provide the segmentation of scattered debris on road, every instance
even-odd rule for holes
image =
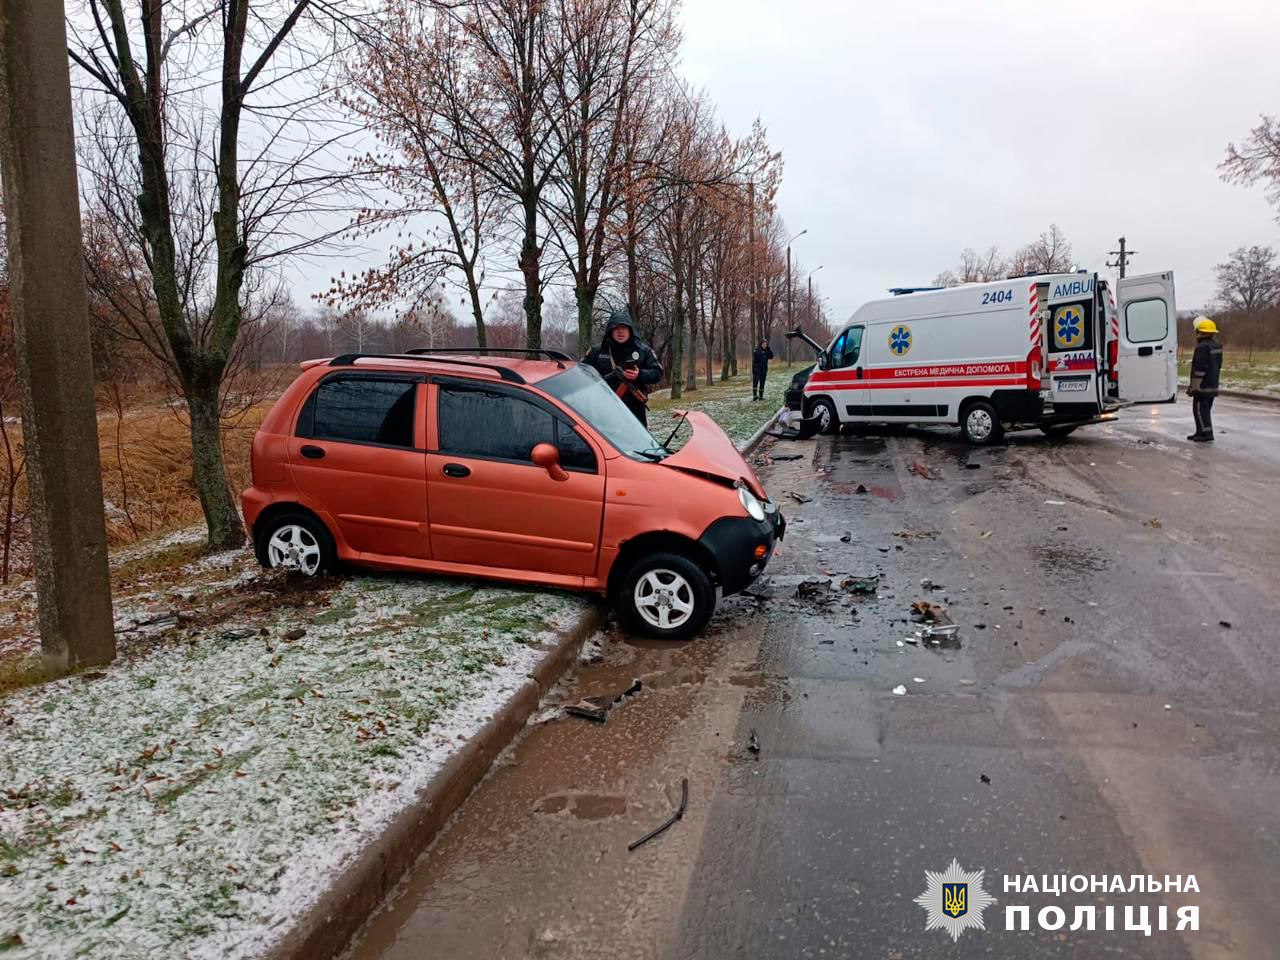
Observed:
[[[912,615],[916,622],[924,622],[942,625],[948,625],[953,623],[945,607],[940,604],[934,603],[926,599],[913,602],[911,606]]]
[[[964,465],[965,469],[970,470],[976,470],[981,469],[981,464],[973,462],[966,462]]]
[[[859,483],[856,487],[854,492],[859,495],[863,495],[869,492],[868,488],[863,484]]]
[[[980,539],[990,539],[993,535],[993,531],[985,531],[980,534]]]
[[[635,679],[631,685],[625,690],[613,697],[603,696],[586,697],[573,704],[564,707],[565,714],[603,724],[607,721],[608,716],[612,708],[627,698],[637,693],[644,687],[641,679]]]
[[[803,454],[776,454],[768,458],[775,462],[780,462],[795,461],[803,458]]]
[[[660,835],[682,818],[687,808],[688,796],[688,778],[682,778],[681,785],[682,791],[681,800],[678,808],[668,820],[641,838],[628,845],[628,852],[632,851]]]
[[[917,460],[913,462],[909,472],[928,480],[932,480],[936,479],[936,475],[931,471],[929,467]]]
[[[1060,506],[1066,506],[1066,502],[1059,500],[1048,499],[1044,501],[1045,505]]]
[[[1228,629],[1232,629],[1232,622],[1225,620],[1220,620],[1219,625],[1223,628]]]
[[[893,695],[900,696],[904,696],[907,692],[907,688],[903,685],[900,684],[891,691]]]
[[[758,754],[762,748],[755,728],[751,728],[748,741],[748,750],[754,754]]]
[[[1155,529],[1161,529],[1163,525],[1161,521],[1157,518],[1151,518],[1143,522],[1143,526]]]
[[[940,531],[934,530],[914,530],[906,529],[895,532],[895,536],[901,539],[908,540],[915,540],[936,539],[940,536]]]
[[[991,779],[987,774],[983,773],[980,776],[980,781],[984,784],[991,784]]]
[[[852,538],[851,532],[845,532],[840,538],[841,542],[847,543],[851,542]]]
[[[789,497],[799,504],[804,504],[812,502],[812,497],[792,491],[788,493]]]
[[[845,578],[840,585],[845,592],[862,595],[875,595],[879,585],[879,575],[871,575],[869,576],[850,576]]]

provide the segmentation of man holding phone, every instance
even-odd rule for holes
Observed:
[[[647,425],[647,401],[650,390],[662,379],[663,371],[654,351],[638,337],[631,319],[625,308],[613,312],[607,322],[602,342],[584,358],[584,362],[596,368],[641,423]]]

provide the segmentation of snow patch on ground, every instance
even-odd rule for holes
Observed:
[[[75,677],[17,691],[0,701],[5,750],[0,759],[0,943],[17,934],[22,944],[7,955],[24,957],[254,956],[283,934],[366,842],[411,801],[451,754],[506,702],[545,653],[544,644],[586,610],[587,598],[412,577],[361,576],[344,583],[319,609],[270,609],[240,629],[177,641],[117,662],[92,679]],[[222,571],[215,557],[195,562],[219,571],[219,589],[260,576],[245,556]],[[283,639],[298,626],[307,631],[299,640]]]

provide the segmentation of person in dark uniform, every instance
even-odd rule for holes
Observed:
[[[1200,316],[1192,323],[1198,338],[1191,365],[1190,384],[1187,392],[1193,399],[1193,410],[1196,430],[1187,439],[1196,442],[1212,442],[1214,438],[1211,410],[1219,388],[1220,373],[1223,357],[1222,346],[1215,336],[1219,332],[1213,320],[1205,316]]]
[[[754,350],[752,356],[752,372],[753,400],[763,400],[763,392],[768,370],[768,363],[774,356],[769,346],[768,338],[761,340],[759,345]]]
[[[663,370],[654,351],[640,339],[626,309],[613,311],[607,323],[602,343],[588,353],[583,362],[595,367],[641,423],[647,426],[647,404],[649,391],[662,380]]]

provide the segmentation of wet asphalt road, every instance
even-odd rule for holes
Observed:
[[[1188,405],[1127,409],[1119,420],[1056,442],[1021,434],[997,449],[971,450],[948,431],[888,431],[771,445],[760,453],[803,457],[762,466],[762,479],[793,522],[771,567],[773,599],[732,598],[699,642],[671,646],[607,637],[600,662],[581,665],[560,692],[562,699],[621,691],[637,676],[645,684],[600,726],[547,711],[471,798],[351,952],[356,958],[555,957],[1160,957],[1280,958],[1280,913],[1272,906],[1280,865],[1280,609],[1273,587],[1280,564],[1280,407],[1219,400],[1217,446],[1191,445]],[[1003,908],[1013,902],[1042,907],[1115,904],[1121,928],[1124,905],[1200,906],[1201,932],[1005,931]],[[942,871],[954,858],[967,870],[986,870],[987,929],[950,937],[924,928],[925,870]],[[1001,888],[1002,874],[1196,874],[1201,894],[1018,894]],[[903,644],[912,600],[941,602],[961,628],[958,650]],[[880,574],[879,597],[794,598],[797,581]],[[688,814],[665,835],[630,854],[626,845],[666,818],[678,802],[682,776],[691,783]]]

